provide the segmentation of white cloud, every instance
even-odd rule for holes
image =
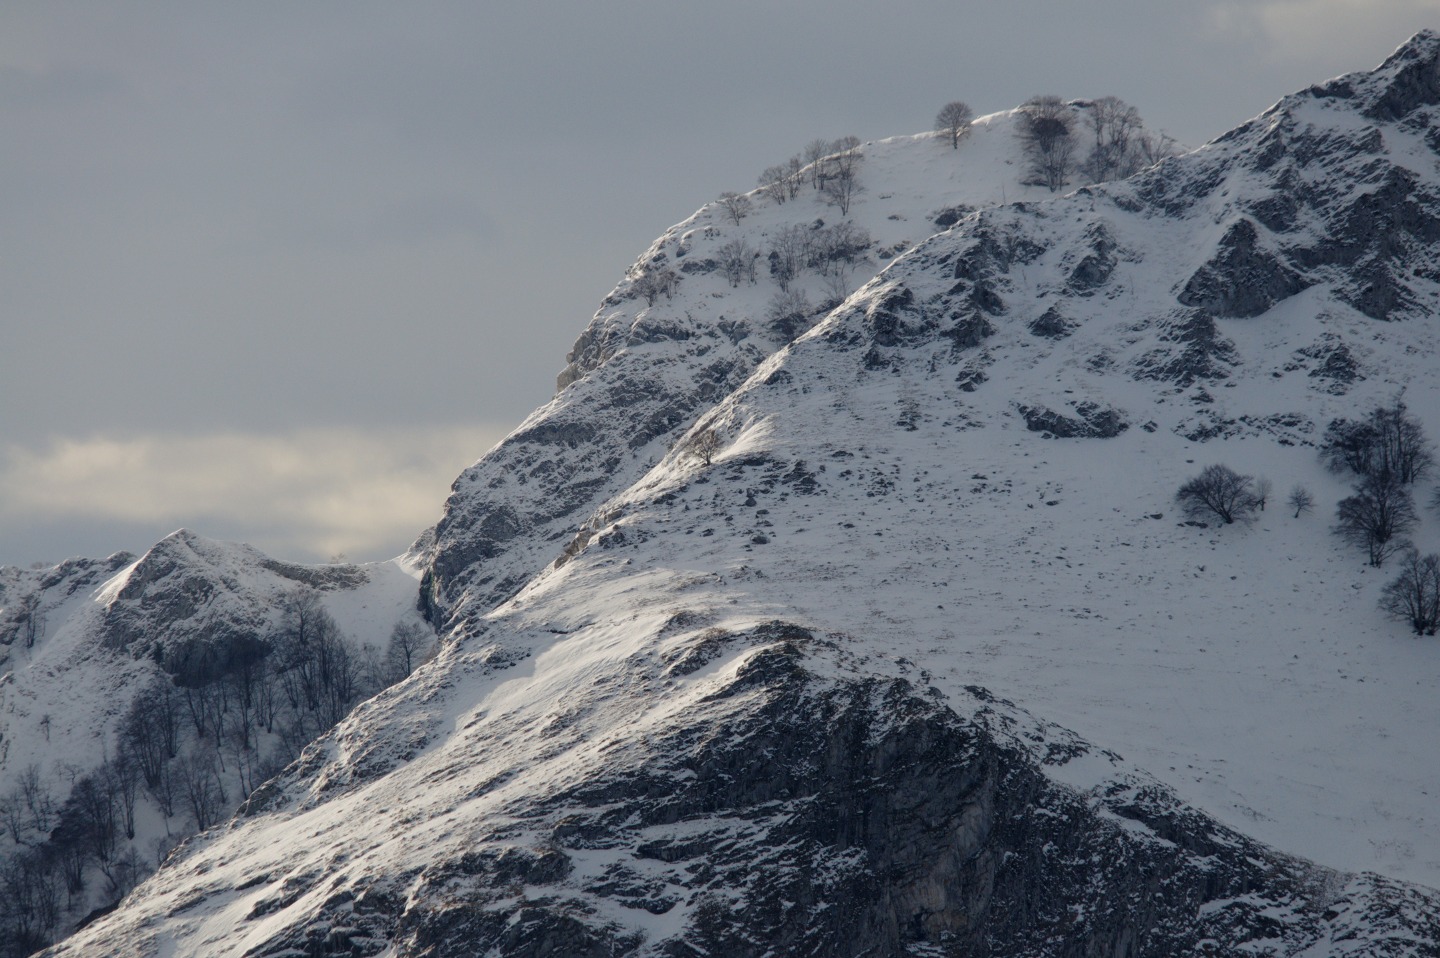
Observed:
[[[0,523],[41,518],[57,521],[187,526],[208,535],[207,522],[225,528],[217,537],[236,536],[285,558],[323,558],[340,551],[354,558],[392,554],[440,517],[449,485],[460,471],[506,434],[506,428],[485,425],[468,427],[375,430],[307,429],[284,435],[231,434],[195,437],[168,436],[64,438],[34,449],[12,444],[0,454]]]

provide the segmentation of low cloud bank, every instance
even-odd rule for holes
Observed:
[[[0,563],[56,558],[53,549],[9,555],[25,541],[38,543],[50,525],[70,555],[77,531],[89,523],[103,536],[119,528],[172,530],[182,526],[211,537],[243,539],[281,558],[319,561],[341,552],[356,560],[384,558],[400,553],[418,533],[439,519],[451,481],[506,433],[509,427],[478,425],[408,429],[306,429],[283,435],[227,434],[220,435],[60,438],[38,447],[11,445],[0,449],[0,542],[7,542]],[[84,549],[89,555],[146,548],[151,542],[98,542]]]

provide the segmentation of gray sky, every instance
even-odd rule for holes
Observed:
[[[981,113],[1012,107],[1035,93],[1120,96],[1177,139],[1195,146],[1256,114],[1284,94],[1345,71],[1370,68],[1418,29],[1440,26],[1433,0],[1090,0],[1074,2],[927,0],[688,3],[548,0],[512,4],[461,2],[91,2],[9,0],[0,16],[0,564],[142,549],[181,524],[213,537],[246,539],[282,558],[388,558],[437,517],[452,477],[550,395],[566,350],[624,269],[661,231],[725,189],[749,190],[757,173],[818,137],[880,137],[928,130],[938,105],[960,97]]]

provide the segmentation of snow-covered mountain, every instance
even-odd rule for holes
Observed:
[[[1440,34],[1425,33],[1380,66],[1294,95],[1219,140],[1127,179],[1058,196],[1027,186],[1013,112],[982,119],[958,149],[932,134],[861,145],[861,192],[844,215],[808,187],[782,204],[756,193],[744,218],[714,203],[662,236],[614,291],[577,343],[557,397],[458,479],[443,520],[407,557],[423,570],[422,601],[446,638],[437,658],[360,707],[252,796],[237,819],[192,840],[118,908],[55,949],[55,954],[662,955],[1440,955],[1440,703],[1434,694],[1440,647],[1382,616],[1375,604],[1390,575],[1330,533],[1328,518],[1351,480],[1323,469],[1315,448],[1329,423],[1402,399],[1433,437],[1440,429]],[[1213,462],[1313,492],[1315,511],[1295,516],[1275,499],[1249,523],[1203,525],[1176,512],[1175,489]],[[847,267],[813,267],[794,281],[815,305],[867,277],[855,292],[813,313],[780,310],[768,264],[797,226],[812,237],[846,222],[870,236]],[[105,603],[137,573],[75,570],[75,602]],[[753,255],[757,277],[724,275],[738,245]],[[1423,551],[1440,545],[1432,513],[1413,534]]]
[[[286,766],[306,742],[333,723],[351,702],[398,676],[402,668],[384,657],[397,628],[418,659],[434,640],[415,609],[418,572],[400,561],[362,565],[301,566],[276,561],[245,545],[220,543],[180,529],[138,557],[123,552],[102,561],[72,560],[50,569],[0,569],[0,892],[0,954],[27,953],[92,909],[113,903],[188,834],[229,817],[251,789]],[[273,674],[288,655],[303,666],[287,674],[315,678],[307,688]]]

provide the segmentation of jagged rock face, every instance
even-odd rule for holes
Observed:
[[[1212,255],[1186,282],[1178,297],[1183,305],[1202,307],[1220,316],[1252,317],[1312,285],[1329,284],[1341,300],[1371,319],[1421,318],[1434,312],[1435,248],[1440,239],[1440,199],[1434,176],[1437,154],[1437,34],[1420,34],[1373,73],[1343,78],[1287,99],[1257,119],[1216,141],[1218,162],[1198,163],[1194,174],[1172,178],[1178,169],[1139,178],[1140,196],[1168,212],[1182,214],[1202,199],[1228,224]],[[1235,195],[1227,195],[1238,171],[1250,175],[1251,186]],[[1337,115],[1371,120],[1370,124],[1326,122]]]
[[[1215,257],[1193,275],[1177,298],[1183,305],[1201,308],[1217,315],[1231,317],[1252,317],[1261,314],[1278,302],[1301,291],[1307,285],[1296,272],[1289,268],[1274,254],[1258,248],[1259,234],[1254,222],[1242,217],[1232,225],[1221,240]]]
[[[805,954],[844,956],[909,953],[928,944],[944,954],[1052,954],[1057,932],[1069,942],[1065,955],[1169,956],[1212,940],[1222,954],[1266,930],[1264,897],[1308,913],[1309,931],[1286,929],[1294,944],[1315,936],[1324,902],[1303,900],[1323,888],[1323,876],[1179,810],[1158,788],[1116,789],[1096,809],[1049,783],[1023,755],[1000,747],[979,723],[966,722],[904,682],[824,683],[805,673],[795,647],[764,648],[715,696],[742,699],[744,709],[685,722],[677,733],[649,744],[634,772],[595,780],[540,802],[525,815],[551,835],[539,850],[497,844],[427,877],[435,890],[462,881],[479,892],[459,907],[419,907],[399,917],[393,930],[402,954],[462,955],[492,949],[506,955],[540,955],[559,944],[564,954],[728,955]],[[688,920],[668,940],[647,939],[597,921],[606,902],[663,916],[689,900]],[[597,848],[616,863],[584,874],[575,863]],[[1263,885],[1267,895],[1222,907]],[[525,900],[517,902],[502,890],[527,885]],[[811,638],[791,628],[795,643]]]
[[[1018,407],[1029,430],[1060,438],[1113,438],[1128,429],[1129,425],[1116,410],[1100,407],[1093,403],[1082,402],[1074,406],[1075,416],[1067,416],[1045,407]]]
[[[514,593],[552,557],[556,539],[571,533],[597,504],[625,487],[637,470],[653,461],[660,441],[691,422],[698,411],[736,388],[767,353],[751,343],[737,342],[711,328],[697,331],[694,342],[681,345],[682,353],[654,366],[644,361],[618,361],[612,375],[574,382],[565,395],[564,411],[554,402],[555,414],[533,416],[482,461],[458,477],[437,530],[432,555],[420,594],[432,619],[441,624],[458,616],[480,614]]]

